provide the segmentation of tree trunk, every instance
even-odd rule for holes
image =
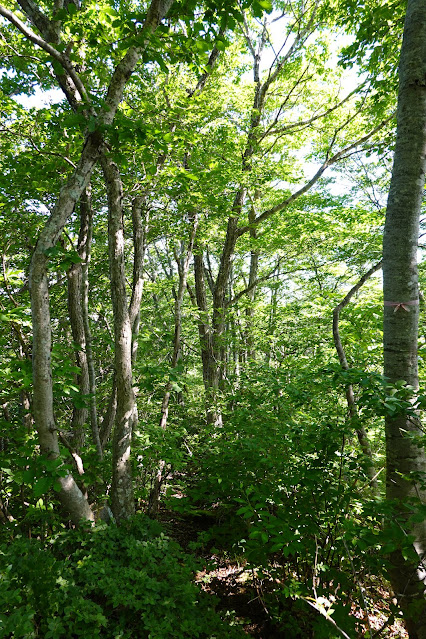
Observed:
[[[204,384],[206,396],[206,417],[209,424],[221,425],[221,414],[218,406],[219,370],[217,363],[221,355],[215,352],[213,345],[212,330],[209,321],[209,314],[207,302],[203,254],[200,247],[197,247],[194,254],[194,268],[196,300],[198,309],[198,327],[199,333]]]
[[[72,420],[73,446],[79,454],[85,443],[85,428],[89,412],[86,403],[90,390],[87,354],[86,333],[85,328],[83,306],[83,270],[82,261],[73,264],[67,272],[68,292],[68,310],[75,352],[76,365],[80,370],[77,376],[77,382],[80,392],[85,397],[84,405],[74,406]],[[77,251],[80,258],[83,262],[87,251],[87,229],[81,214],[80,216],[80,228]]]
[[[175,301],[175,327],[173,345],[173,352],[171,364],[172,369],[176,367],[180,359],[181,351],[182,315],[182,310],[184,295],[186,287],[189,265],[192,254],[198,223],[198,217],[195,215],[185,258],[182,266],[179,266],[179,283],[177,295]],[[150,497],[149,504],[149,512],[151,516],[156,516],[159,506],[161,485],[163,478],[163,472],[165,464],[164,460],[160,460]],[[167,427],[168,412],[172,386],[170,380],[166,385],[161,408],[161,414],[159,426],[161,430],[165,431]]]
[[[253,325],[254,314],[255,312],[254,305],[256,294],[256,282],[258,277],[259,263],[259,251],[252,247],[250,258],[250,268],[248,288],[249,288],[248,297],[249,303],[246,308],[246,326],[245,335],[246,357],[246,361],[252,361],[255,357]],[[257,238],[257,229],[254,227],[250,227],[250,236],[253,242],[255,242]],[[249,212],[249,223],[252,224],[255,219],[255,213],[253,205]]]
[[[132,293],[129,308],[129,313],[132,330],[132,364],[134,364],[137,358],[138,343],[137,340],[139,332],[140,322],[140,309],[144,286],[143,273],[145,261],[146,245],[146,237],[148,232],[149,218],[149,211],[145,212],[145,219],[143,222],[141,214],[145,199],[141,196],[136,196],[133,201],[132,208],[133,241],[134,249],[133,274]]]
[[[224,376],[225,347],[224,343],[226,323],[226,293],[233,261],[236,244],[240,235],[238,225],[246,197],[246,187],[240,184],[235,193],[231,213],[228,220],[226,237],[220,260],[217,276],[213,286],[213,292],[211,326],[208,326],[206,297],[204,277],[200,267],[204,270],[202,255],[195,255],[194,261],[197,301],[198,308],[203,319],[199,326],[203,367],[203,375],[206,392],[207,408],[207,421],[220,426],[222,422],[222,416],[219,407],[219,389]],[[260,122],[267,89],[272,81],[272,75],[263,85],[260,80],[260,57],[267,38],[266,22],[256,52],[250,44],[253,57],[253,72],[255,87],[251,120],[245,148],[242,158],[242,171],[248,173],[251,169],[251,159],[254,153],[254,146],[256,139],[256,130]]]
[[[122,185],[118,168],[104,153],[101,158],[101,162],[107,189],[108,205],[108,235],[111,291],[114,320],[115,362],[115,375],[117,390],[117,405],[113,441],[113,466],[111,496],[111,505],[114,516],[118,522],[133,515],[135,511],[134,496],[130,458],[133,427],[137,419],[136,401],[133,387],[132,364],[132,329],[127,300],[124,249],[125,251],[122,213]]]
[[[48,258],[46,252],[56,244],[68,219],[71,215],[77,200],[88,183],[91,171],[98,156],[99,142],[96,136],[89,136],[83,151],[79,165],[69,182],[62,188],[56,206],[41,232],[32,257],[29,280],[30,284],[33,330],[33,382],[34,386],[33,403],[34,419],[39,438],[41,452],[49,457],[54,458],[60,454],[53,407],[53,396],[51,362],[51,328],[47,266]],[[59,498],[63,506],[76,524],[82,519],[93,520],[93,514],[89,505],[71,475],[60,480],[61,486]]]
[[[384,374],[391,383],[401,380],[418,389],[417,357],[418,303],[419,298],[417,264],[417,251],[419,228],[419,217],[423,195],[426,166],[426,3],[422,0],[408,0],[399,70],[399,86],[397,120],[397,133],[393,171],[388,201],[383,246],[384,314]],[[422,435],[421,425],[416,418],[405,416],[389,417],[386,421],[387,497],[395,501],[403,519],[407,511],[404,506],[411,500],[420,499],[425,504],[425,495],[419,490],[414,473],[425,473],[426,463],[423,448],[417,445],[411,436]],[[396,550],[391,557],[391,578],[393,587],[404,612],[410,639],[426,639],[425,571],[423,561],[426,550],[426,524],[424,520],[405,532],[415,535],[414,545],[419,558],[418,562],[404,557],[402,552]]]
[[[100,441],[103,452],[110,438],[111,433],[115,422],[117,406],[117,388],[115,376],[115,371],[112,380],[112,387],[107,407],[102,419],[100,430]]]
[[[105,105],[101,110],[96,122],[96,130],[88,134],[75,172],[62,188],[52,213],[40,234],[32,258],[29,278],[33,327],[33,349],[34,417],[39,438],[41,453],[56,458],[59,454],[58,436],[54,418],[51,361],[51,330],[47,265],[48,258],[46,252],[56,244],[83,191],[87,187],[91,173],[104,143],[99,127],[109,125],[113,122],[118,105],[122,98],[125,87],[149,41],[149,36],[153,33],[175,0],[152,0],[141,33],[145,38],[141,46],[130,48],[116,67],[111,77],[105,100]],[[60,480],[61,488],[59,499],[76,524],[82,519],[94,520],[93,514],[88,504],[71,475]],[[59,52],[33,33],[10,11],[2,8],[2,15],[25,35],[27,39],[43,49],[60,62],[65,59]],[[32,11],[30,3],[26,3],[24,10],[28,10],[30,19],[44,35],[49,28],[48,19],[39,11]],[[71,101],[75,98],[73,89],[70,95],[65,87],[64,91]],[[75,70],[67,66],[67,70],[78,80]]]
[[[349,417],[357,435],[361,450],[368,462],[367,469],[367,473],[370,479],[370,484],[375,491],[377,491],[377,485],[375,468],[370,444],[367,433],[359,417],[357,408],[352,384],[346,385],[346,395]],[[378,270],[383,266],[381,260],[362,276],[356,285],[352,287],[345,297],[333,310],[333,337],[336,350],[341,367],[345,371],[349,371],[349,366],[340,336],[339,325],[339,321],[340,313],[367,280]]]
[[[103,454],[100,439],[97,413],[96,394],[96,381],[95,370],[92,347],[92,336],[89,319],[89,282],[88,273],[90,258],[92,237],[93,233],[93,216],[91,202],[91,191],[89,185],[85,190],[80,200],[81,231],[80,231],[82,239],[79,250],[82,260],[82,303],[81,301],[84,328],[89,385],[89,411],[92,436],[92,441],[96,448],[99,458],[102,459]]]

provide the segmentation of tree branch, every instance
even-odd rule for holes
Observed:
[[[340,303],[333,309],[333,337],[336,350],[339,360],[341,366],[344,371],[349,371],[349,366],[344,349],[341,341],[339,329],[339,317],[342,310],[368,279],[383,266],[381,260],[370,268],[349,291]],[[359,421],[352,384],[346,384],[346,398],[349,412],[349,416],[354,423],[360,447],[363,453],[370,463],[368,465],[368,474],[372,488],[377,490],[377,485],[376,474],[373,462],[371,447],[363,424]]]
[[[29,40],[34,44],[38,46],[47,53],[60,64],[73,81],[82,101],[89,103],[88,95],[82,82],[69,60],[60,52],[33,31],[12,12],[2,5],[0,5],[0,14],[4,17],[12,24]]]
[[[393,119],[395,113],[392,114],[364,136],[335,154],[331,157],[327,157],[314,176],[308,182],[289,197],[271,208],[265,211],[256,218],[253,223],[239,228],[237,231],[238,238],[249,231],[252,226],[256,226],[263,222],[276,213],[281,211],[286,208],[294,201],[312,188],[328,167],[336,163],[341,159],[345,158],[349,152],[355,149],[370,139],[373,135],[379,131],[389,122]],[[328,156],[335,139],[333,139],[327,152]]]
[[[350,290],[339,304],[333,309],[333,336],[336,350],[343,370],[348,370],[349,366],[347,360],[342,344],[338,326],[340,313],[343,309],[349,303],[352,298],[369,278],[382,267],[382,260],[381,260],[370,268]]]

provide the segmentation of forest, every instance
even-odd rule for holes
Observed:
[[[426,407],[426,323],[424,319],[423,202],[426,167],[426,2],[417,0],[3,0],[0,11],[0,638],[91,639],[271,639],[426,639],[426,460],[422,412]]]

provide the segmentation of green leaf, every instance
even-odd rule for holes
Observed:
[[[66,9],[65,10],[64,8],[57,11],[54,16],[54,20],[61,21],[67,18],[68,15]]]
[[[44,494],[50,489],[52,484],[52,479],[49,477],[45,476],[43,477],[42,477],[36,481],[33,487],[33,492],[35,497],[38,498],[42,496]]]
[[[89,132],[93,132],[95,131],[97,127],[97,123],[96,118],[92,117],[89,119],[88,126],[88,130]]]
[[[211,47],[210,43],[206,42],[205,40],[199,39],[195,41],[195,44],[196,48],[203,52],[205,52],[209,51]]]
[[[255,0],[256,2],[262,9],[268,13],[271,13],[273,8],[272,2],[269,0]]]

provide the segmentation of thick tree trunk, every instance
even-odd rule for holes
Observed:
[[[417,356],[418,299],[417,249],[419,229],[419,217],[423,194],[426,166],[426,3],[422,0],[408,0],[399,70],[399,86],[395,156],[388,202],[383,247],[384,313],[384,373],[391,383],[401,380],[418,389]],[[419,499],[425,504],[425,496],[418,487],[415,473],[426,473],[425,451],[414,442],[412,435],[423,435],[418,419],[406,416],[386,418],[387,490],[387,496],[398,504],[402,519],[407,510],[403,507],[411,500]],[[391,578],[393,587],[404,611],[410,639],[426,639],[425,567],[423,563],[426,550],[426,522],[422,521],[406,533],[415,535],[414,545],[419,558],[417,562],[405,557],[399,550],[393,553],[391,559]]]
[[[114,516],[117,521],[129,518],[135,511],[134,496],[130,457],[133,428],[137,420],[137,408],[133,387],[132,364],[132,328],[127,299],[124,251],[124,238],[122,202],[122,185],[118,168],[104,153],[101,158],[102,167],[107,188],[108,206],[108,234],[111,292],[114,318],[115,364],[115,375],[117,390],[117,405],[113,441],[113,466],[111,496],[111,505]]]
[[[88,182],[92,168],[98,156],[99,141],[96,136],[90,136],[87,141],[78,167],[71,179],[61,190],[57,203],[50,217],[41,232],[32,258],[30,270],[30,288],[33,326],[33,349],[32,353],[34,390],[33,399],[34,422],[38,432],[41,452],[49,457],[59,457],[58,437],[54,418],[51,361],[51,330],[47,265],[48,258],[45,252],[56,244],[68,219],[72,213],[76,202]],[[82,519],[93,520],[93,514],[89,505],[71,475],[69,475],[61,480],[60,502],[76,524]]]
[[[152,0],[140,35],[146,38],[141,46],[130,48],[113,72],[106,96],[105,104],[97,119],[97,129],[87,136],[78,165],[73,175],[61,190],[58,199],[50,217],[41,232],[32,258],[30,270],[30,287],[33,327],[33,347],[34,417],[42,453],[52,457],[59,456],[57,431],[54,419],[51,362],[51,331],[46,251],[56,244],[83,191],[87,187],[92,170],[98,158],[104,142],[98,127],[112,124],[126,85],[148,43],[149,37],[155,30],[173,3],[173,0]],[[0,5],[0,13],[31,42],[46,51],[64,67],[65,77],[72,83],[63,89],[72,105],[86,93],[77,73],[63,55],[47,42],[57,40],[57,35],[50,33],[51,22],[31,3],[26,2],[21,5],[31,21],[47,40],[42,39],[33,32],[14,14]],[[94,520],[93,514],[88,504],[71,475],[61,479],[61,489],[59,499],[76,524],[82,519]]]

